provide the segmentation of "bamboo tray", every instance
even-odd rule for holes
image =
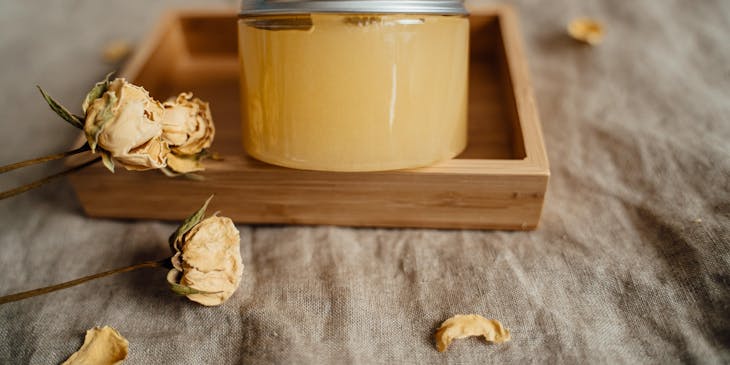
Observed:
[[[122,71],[121,76],[148,89],[159,100],[186,90],[210,102],[217,129],[213,150],[221,154],[223,161],[206,161],[205,180],[171,179],[155,171],[110,173],[98,164],[74,174],[71,180],[85,212],[94,217],[134,218],[179,220],[196,208],[211,194],[216,194],[210,211],[219,210],[239,223],[288,224],[322,224],[360,226],[499,229],[535,229],[539,220],[549,176],[548,163],[515,15],[509,6],[472,10],[469,115],[469,145],[456,159],[425,168],[385,172],[355,173],[303,171],[272,166],[247,157],[241,145],[239,102],[236,11],[178,11],[167,14]]]

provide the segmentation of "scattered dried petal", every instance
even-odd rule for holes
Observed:
[[[439,352],[446,351],[451,342],[455,339],[460,339],[472,336],[483,336],[485,340],[497,343],[503,343],[511,339],[509,330],[503,327],[499,321],[487,319],[479,315],[472,314],[470,315],[456,315],[444,321],[435,334],[436,345]]]
[[[102,53],[102,57],[105,62],[112,63],[116,63],[120,61],[132,52],[132,47],[131,43],[125,40],[115,40],[105,45]]]
[[[597,45],[602,42],[604,35],[604,27],[599,21],[589,18],[577,18],[570,22],[567,29],[571,37],[579,41],[584,42],[590,45]]]
[[[128,352],[128,341],[120,335],[118,331],[108,326],[100,327],[95,327],[87,331],[84,342],[80,349],[69,357],[62,365],[84,365],[88,364],[103,365],[115,365],[120,364],[126,359]]]

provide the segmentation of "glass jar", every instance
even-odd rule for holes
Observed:
[[[462,2],[445,0],[399,1],[371,0],[365,1],[343,0],[309,1],[274,0],[243,1],[238,24],[244,148],[252,157],[276,165],[301,169],[335,171],[377,171],[421,167],[452,158],[466,147],[469,22]]]

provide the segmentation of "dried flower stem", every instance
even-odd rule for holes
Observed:
[[[29,160],[19,162],[7,165],[0,167],[0,174],[14,170],[20,168],[44,162],[56,160],[66,157],[81,153],[90,150],[89,144],[84,144],[82,147],[69,151],[37,158]]]
[[[23,292],[0,297],[0,305],[40,295],[67,288],[96,279],[119,273],[122,273],[132,271],[143,268],[148,268],[163,267],[169,264],[170,258],[165,258],[165,259],[154,261],[147,261],[140,263],[99,273],[87,276],[77,279],[59,284]]]
[[[50,182],[55,179],[66,175],[82,169],[97,162],[101,160],[101,158],[97,158],[84,163],[36,181],[19,187],[17,188],[0,193],[0,200],[2,200],[19,194],[24,192],[41,186]]]

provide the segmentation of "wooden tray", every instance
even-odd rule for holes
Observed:
[[[314,172],[272,166],[247,157],[241,145],[239,102],[236,11],[178,11],[167,14],[120,74],[145,88],[160,100],[183,91],[191,91],[210,103],[218,131],[212,148],[223,156],[223,161],[206,161],[205,180],[171,179],[155,171],[110,173],[98,164],[73,175],[71,181],[86,213],[95,217],[140,218],[179,220],[195,209],[211,194],[216,194],[210,210],[219,210],[239,223],[322,224],[360,226],[454,228],[535,229],[539,220],[549,175],[548,163],[515,15],[508,6],[472,10],[469,116],[469,143],[467,149],[455,159],[426,168],[370,173]]]

